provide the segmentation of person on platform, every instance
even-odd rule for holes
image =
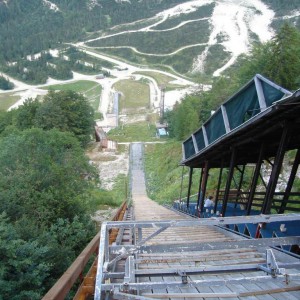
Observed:
[[[214,206],[214,201],[212,200],[213,198],[214,197],[210,196],[209,197],[205,199],[204,204],[204,208],[209,208]]]

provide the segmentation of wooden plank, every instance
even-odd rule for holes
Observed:
[[[202,295],[204,296],[201,296],[203,299],[208,298],[204,295],[208,295],[210,294],[210,300],[218,300],[217,296],[215,294],[212,290],[211,287],[207,286],[202,286],[201,288],[199,287],[196,288],[199,295],[199,298],[201,294]],[[196,275],[189,275],[188,278],[191,281],[197,280],[201,280],[209,278],[210,275],[206,276]],[[212,295],[213,294],[215,295]]]
[[[188,287],[186,288],[179,288],[180,292],[180,294],[185,295],[191,293],[198,293],[198,290],[194,287]],[[181,283],[182,281],[181,277],[177,276],[174,276],[175,280]],[[170,268],[174,268],[175,263],[168,263],[168,267]],[[183,296],[183,299],[186,299],[186,296]],[[197,298],[200,299],[201,299],[201,297]],[[175,299],[174,296],[173,299]]]
[[[152,281],[150,279],[150,277],[139,277],[138,279],[137,277],[137,282],[148,282]],[[146,294],[151,295],[151,296],[148,297],[151,297],[152,296],[153,293],[151,289],[146,289],[142,291],[138,294],[143,295],[144,293],[148,293]]]
[[[167,293],[165,298],[163,299],[178,300],[184,300],[184,298],[181,292],[180,288],[176,287],[169,287],[167,290],[168,293]],[[169,281],[180,281],[178,280],[180,279],[175,276],[164,276],[164,281],[168,282]],[[154,298],[156,298],[156,294],[154,294]]]
[[[276,288],[264,290],[253,292],[245,292],[241,294],[244,297],[248,295],[260,295],[273,294],[284,293],[294,291],[298,293],[296,295],[295,293],[296,299],[299,299],[300,293],[297,291],[300,291],[300,285],[296,286],[294,286],[282,288]],[[291,294],[290,296],[290,292],[288,296],[291,297],[288,299],[292,299]]]
[[[261,290],[261,288],[256,284],[253,283],[249,284],[245,284],[243,285],[248,292],[255,293],[256,298],[260,300],[274,300],[275,298],[271,296],[273,295],[267,294],[260,295],[259,293]]]
[[[164,294],[146,294],[146,293],[142,295],[148,297],[150,297],[160,299],[168,299],[170,298],[176,300],[181,299],[179,300],[186,299],[204,299],[209,298],[212,300],[212,298],[219,299],[219,297],[226,298],[238,297],[236,293],[186,293],[176,294],[172,293]]]
[[[182,296],[185,298],[192,298],[196,299],[207,298],[214,298],[219,299],[228,298],[237,299],[231,297],[243,297],[243,300],[254,300],[259,299],[255,296],[261,295],[268,296],[268,294],[274,294],[287,292],[296,291],[300,290],[300,286],[289,287],[285,288],[280,288],[272,289],[257,291],[245,291],[246,289],[242,286],[237,286],[237,288],[241,291],[237,292],[230,292],[220,293],[222,292],[216,293],[183,293],[179,294],[173,293],[162,294],[164,293],[156,294],[149,294],[145,293],[142,295],[150,297],[162,299],[171,298],[177,299],[182,298]],[[265,298],[263,299],[267,299],[269,298]],[[300,298],[295,298],[298,299]]]
[[[261,287],[254,283],[249,283],[251,284],[246,283],[248,284],[243,284],[244,289],[245,287],[245,292],[250,292],[252,293],[259,292],[263,289]],[[242,277],[248,277],[246,276],[256,277],[254,276],[265,274],[261,271],[249,271],[247,272],[239,273],[239,276]],[[273,300],[275,299],[271,296],[267,294],[265,295],[261,295],[255,294],[256,299],[261,300]]]
[[[218,293],[228,294],[232,294],[232,292],[228,287],[224,285],[225,286],[212,286],[211,288],[213,292]],[[219,300],[226,299],[236,300],[237,298],[236,296],[228,297],[220,296],[222,297],[218,297]],[[222,278],[222,276],[221,276],[217,276],[215,277]]]
[[[298,291],[297,290],[297,295],[295,296],[287,291],[283,290],[281,290],[275,293],[274,292],[272,293],[272,290],[283,289],[287,287],[284,283],[278,282],[275,283],[270,281],[271,282],[265,282],[264,284],[258,283],[256,284],[262,288],[262,290],[268,290],[268,294],[272,294],[273,299],[274,298],[278,300],[299,300],[300,298],[300,292]]]
[[[282,290],[288,286],[270,277],[270,282],[264,283],[255,283],[239,285],[235,284],[219,286],[203,286],[182,288],[176,287],[143,291],[143,295],[159,299],[170,299],[174,300],[183,299],[201,299],[208,298],[212,300],[227,299],[264,300],[287,299],[291,300],[300,299],[299,290]],[[211,266],[228,266],[228,270],[232,266],[237,266],[240,264],[254,264],[265,263],[265,259],[264,254],[244,247],[239,249],[227,249],[208,251],[187,251],[183,253],[143,253],[139,255],[135,265],[137,269],[148,270],[157,270],[161,272],[166,269],[174,269]],[[144,174],[140,165],[141,157],[134,160],[135,172],[135,176],[133,184],[132,197],[136,220],[145,221],[182,220],[191,218],[177,213],[159,205],[147,197],[144,185]],[[193,243],[208,243],[218,241],[234,241],[244,238],[240,237],[234,238],[234,235],[222,232],[224,230],[211,226],[202,226],[195,228],[191,227],[187,228],[169,228],[159,234],[146,242],[146,245],[163,245]],[[254,277],[264,274],[261,270],[250,272],[232,272],[209,274],[205,275],[195,274],[188,276],[188,281],[208,279],[228,279],[245,277],[250,274]],[[141,277],[140,280],[150,280],[157,281],[158,279],[164,282],[175,281],[181,282],[181,278],[175,275],[148,277]],[[155,232],[156,228],[147,228],[143,230],[143,239]],[[141,151],[136,154],[141,155]]]
[[[167,289],[163,288],[153,288],[153,294],[160,293],[167,293]],[[164,281],[164,277],[160,276],[162,277],[149,277],[150,279],[150,281],[162,281],[162,282]],[[148,264],[149,267],[154,267],[152,266],[158,267],[160,266],[159,262],[158,264]]]
[[[148,257],[144,257],[136,261],[137,264],[140,264],[152,262],[161,262],[161,260],[165,262],[173,262],[180,261],[184,262],[193,261],[199,263],[207,261],[215,261],[213,260],[220,261],[225,260],[227,261],[234,260],[234,256],[233,256],[231,255],[227,255],[221,256],[223,255],[208,257],[210,256],[202,256],[195,252],[196,253],[192,256],[187,256],[183,255],[179,256],[174,256],[170,255],[166,256],[156,256],[152,258]],[[235,256],[236,257],[243,259],[249,258],[258,259],[262,259],[261,255],[257,254],[258,253],[244,254],[238,254],[238,252]]]
[[[243,293],[248,292],[248,291],[244,286],[243,284],[234,285],[227,285],[228,289],[237,293],[237,296],[239,296]],[[224,273],[223,278],[228,279],[233,279],[237,277],[242,277],[242,273],[237,273],[235,274],[225,274]],[[243,297],[243,300],[258,300],[255,296],[251,295],[246,295],[248,296]]]
[[[232,295],[235,291],[234,292],[230,290],[227,286],[223,285],[225,286],[212,286],[210,287],[213,293],[218,294],[222,294],[225,296],[219,296],[216,298],[220,300],[223,299],[236,299],[236,295]],[[212,261],[211,260],[210,265],[215,266],[219,266],[222,261]],[[214,275],[211,275],[211,278],[223,278],[223,276],[222,274],[218,275],[218,273]],[[203,278],[207,279],[209,277],[205,276],[205,278],[203,275]],[[232,296],[229,295],[231,294]]]
[[[246,254],[250,252],[257,253],[257,250],[246,248],[240,248],[236,249],[225,250],[227,249],[220,250],[202,251],[187,251],[183,253],[177,253],[173,252],[167,253],[168,257],[185,256],[190,256],[194,257],[196,255],[202,257],[209,256],[226,255],[224,254],[235,255],[241,253],[246,253]],[[167,254],[158,253],[140,253],[139,256],[141,258],[150,256],[152,257],[166,255]]]

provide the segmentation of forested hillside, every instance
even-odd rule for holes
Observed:
[[[1,112],[0,117],[0,251],[0,299],[12,299],[16,300],[27,299],[40,299],[68,267],[96,233],[97,229],[89,216],[95,211],[99,201],[98,175],[95,167],[91,165],[85,153],[85,148],[90,139],[94,124],[93,117],[93,112],[86,99],[82,95],[69,91],[51,92],[47,95],[42,103],[37,100],[29,99],[24,105],[17,109],[9,112]]]
[[[109,0],[100,1],[80,0],[55,0],[51,1],[35,0],[10,0],[8,1],[0,1],[0,61],[13,61],[19,58],[45,50],[58,47],[62,43],[76,41],[81,38],[85,37],[86,33],[108,28],[119,24],[132,22],[136,20],[152,16],[160,11],[184,0],[145,1],[117,2]],[[57,9],[51,8],[47,2],[54,4]]]
[[[203,80],[209,81],[213,73],[228,63],[237,56],[246,51],[249,43],[259,40],[267,34],[259,31],[271,30],[265,20],[257,20],[264,25],[250,24],[255,17],[269,18],[274,11],[272,26],[276,31],[285,22],[289,22],[300,29],[299,12],[300,0],[285,1],[265,0],[239,4],[243,8],[236,11],[236,2],[225,2],[216,0],[200,1],[195,0],[190,2],[191,9],[181,6],[170,12],[176,5],[187,3],[187,0],[142,1],[80,0],[65,1],[61,0],[10,0],[0,2],[0,71],[17,79],[32,84],[38,84],[45,83],[48,77],[63,80],[72,78],[72,71],[93,74],[101,73],[105,67],[104,62],[95,61],[91,62],[86,58],[82,60],[82,54],[73,55],[73,59],[68,62],[68,55],[65,51],[69,43],[84,42],[98,51],[112,55],[139,65],[151,65],[164,70],[173,71],[185,75],[198,81]],[[235,4],[236,15],[240,15],[243,25],[237,17],[228,14],[228,20],[223,23],[236,22],[235,28],[247,27],[246,31],[229,28],[218,28],[218,20],[223,20],[222,10],[230,10]],[[238,35],[241,41],[236,41],[237,47],[229,46]],[[50,50],[62,50],[58,56],[53,56]],[[150,31],[146,27],[158,22]],[[38,57],[32,55],[42,52]],[[243,48],[235,53],[234,49]],[[263,1],[269,6],[262,6]]]
[[[257,73],[262,75],[279,85],[291,91],[300,89],[300,31],[292,26],[285,24],[279,31],[277,35],[269,42],[261,44],[255,44],[249,54],[241,57],[236,66],[228,70],[227,76],[215,78],[211,90],[206,92],[199,92],[188,96],[179,104],[175,105],[174,109],[167,114],[167,118],[170,128],[170,132],[171,136],[179,140],[183,140],[210,118],[211,112],[215,110],[232,95],[255,76]]]
[[[296,28],[285,24],[279,31],[277,35],[268,43],[254,45],[249,55],[246,55],[239,60],[238,66],[231,69],[226,76],[215,78],[211,90],[206,92],[200,91],[190,95],[186,96],[182,102],[175,105],[174,109],[167,112],[166,116],[166,120],[169,126],[170,136],[176,140],[163,146],[157,145],[146,145],[146,167],[148,192],[152,199],[162,202],[169,202],[180,197],[181,184],[183,184],[183,190],[187,191],[188,181],[187,168],[183,169],[178,166],[181,150],[181,142],[198,129],[205,122],[210,118],[212,112],[233,95],[252,78],[258,73],[270,79],[277,84],[291,91],[300,90],[300,32]],[[214,170],[210,171],[211,178],[208,189],[215,189],[217,185],[217,181],[218,175],[214,175]],[[197,187],[193,187],[192,194],[198,192]],[[297,179],[295,185],[299,189],[299,179]],[[194,180],[197,182],[199,173],[197,173]],[[180,182],[183,175],[183,183]]]

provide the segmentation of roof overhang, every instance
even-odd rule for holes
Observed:
[[[292,150],[300,147],[300,90],[278,101],[277,101],[244,123],[223,135],[199,151],[189,157],[182,160],[181,165],[197,168],[203,167],[208,160],[210,167],[224,167],[229,166],[232,148],[235,147],[237,151],[236,165],[242,165],[249,163],[256,163],[258,158],[261,143],[265,143],[264,159],[275,156],[280,143],[281,138],[284,127],[290,124],[291,130],[290,138],[286,146],[286,150]]]

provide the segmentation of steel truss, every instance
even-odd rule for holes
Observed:
[[[300,237],[288,237],[261,239],[244,239],[240,237],[237,241],[223,242],[169,244],[147,245],[149,241],[169,228],[190,227],[198,227],[206,225],[222,225],[252,223],[254,224],[300,220],[300,214],[290,214],[286,215],[267,215],[203,219],[158,221],[137,221],[103,222],[101,230],[95,296],[94,300],[101,300],[106,294],[106,300],[110,294],[115,299],[154,299],[138,295],[144,290],[159,288],[190,287],[195,288],[205,286],[237,284],[268,281],[271,279],[286,283],[295,282],[300,282],[300,265],[299,261],[292,260],[282,263],[277,262],[273,252],[269,247],[300,244]],[[171,267],[166,269],[138,269],[137,265],[141,260],[138,256],[145,253],[158,254],[167,254],[200,251],[240,249],[249,248],[265,250],[266,264],[257,263],[220,266],[190,267],[182,266],[178,268]],[[188,275],[213,273],[220,274],[226,272],[256,271],[258,270],[265,272],[265,276],[242,276],[237,275],[233,278],[227,279],[218,279],[192,280]],[[134,245],[119,245],[120,238],[113,244],[109,246],[109,232],[114,228],[118,228],[120,233],[125,229],[131,229],[134,240]],[[141,282],[137,279],[145,277],[165,276],[177,276],[180,280]],[[114,270],[116,265],[121,260],[125,261],[125,268],[122,272]],[[145,228],[151,228],[155,230],[146,236],[142,236]],[[293,269],[291,273],[287,274],[284,269]]]

